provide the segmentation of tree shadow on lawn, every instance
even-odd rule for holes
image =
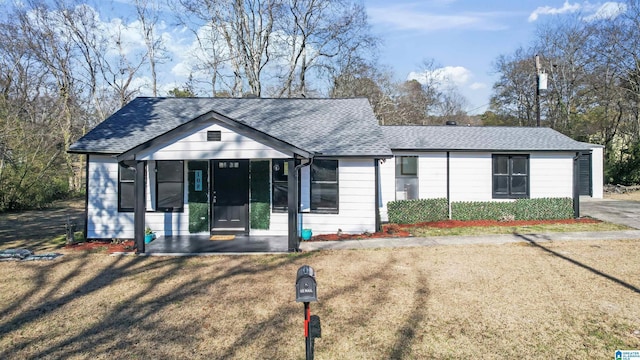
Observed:
[[[41,210],[32,210],[15,213],[0,213],[0,249],[13,248],[25,248],[35,251],[42,251],[51,250],[52,246],[52,240],[57,237],[65,235],[67,220],[76,225],[76,231],[83,231],[84,227],[84,201],[75,199],[56,203],[53,207]]]
[[[125,336],[130,328],[136,326],[143,326],[146,332],[158,327],[169,328],[167,332],[181,334],[183,329],[178,325],[153,323],[148,318],[170,305],[186,300],[194,294],[223,280],[242,275],[249,275],[272,270],[297,261],[295,256],[281,257],[279,261],[271,264],[259,264],[249,256],[237,265],[215,276],[205,278],[197,276],[171,289],[170,293],[158,298],[156,292],[164,279],[169,278],[184,266],[189,258],[184,257],[160,259],[129,256],[114,257],[109,265],[94,276],[84,281],[72,291],[68,291],[64,294],[59,294],[58,289],[65,282],[76,276],[86,267],[91,266],[91,255],[85,254],[78,265],[55,284],[48,283],[47,273],[57,266],[69,266],[74,260],[58,261],[38,268],[31,290],[1,309],[6,320],[0,323],[0,339],[41,320],[48,313],[64,305],[108,287],[122,278],[135,276],[154,271],[152,277],[145,280],[145,286],[138,292],[129,294],[128,299],[115,307],[109,315],[76,335],[61,340],[52,345],[44,346],[45,340],[51,341],[50,336],[45,333],[29,339],[18,337],[10,345],[0,350],[0,358],[11,358],[19,351],[28,347],[39,348],[31,358],[60,357],[61,352],[66,357],[80,356],[93,353],[98,349],[103,353],[119,349],[126,349],[146,339],[130,338]],[[46,299],[25,312],[17,313],[21,303],[38,302],[38,299]],[[163,342],[176,342],[177,346],[184,346],[182,338],[162,338]],[[283,324],[277,319],[269,319],[269,326]],[[241,338],[237,341],[239,346],[248,341]],[[154,357],[154,354],[137,354],[146,357]],[[120,338],[117,342],[113,342],[113,336]],[[283,307],[293,309],[293,305]],[[233,353],[231,346],[229,352]]]
[[[567,261],[573,264],[589,271],[604,278],[624,287],[636,293],[640,293],[640,289],[633,285],[620,279],[605,273],[590,266],[548,248],[542,245],[538,242],[524,234],[514,233],[514,235],[524,240],[528,243],[540,249],[557,257]]]
[[[265,258],[250,256],[242,258],[233,266],[220,265],[223,271],[217,271],[217,266],[205,276],[194,275],[167,291],[165,281],[185,269],[191,257],[154,258],[131,256],[115,256],[100,270],[63,293],[59,291],[66,284],[78,279],[95,265],[95,259],[102,255],[89,253],[66,256],[55,262],[39,264],[28,269],[36,274],[29,277],[30,289],[1,308],[0,339],[12,336],[12,341],[0,351],[0,358],[12,358],[24,350],[33,358],[61,358],[124,351],[129,355],[150,358],[166,356],[161,350],[137,345],[149,341],[174,346],[184,352],[185,357],[202,357],[226,359],[240,357],[244,347],[258,347],[262,358],[289,358],[292,350],[283,348],[277,344],[297,342],[295,339],[283,339],[283,334],[291,333],[292,326],[299,326],[301,355],[304,349],[302,304],[287,301],[272,309],[269,316],[244,328],[241,333],[215,353],[191,353],[205,340],[189,337],[194,331],[198,331],[203,324],[187,323],[169,323],[156,317],[159,312],[172,310],[174,305],[184,302],[208,289],[224,286],[232,279],[233,286],[244,287],[252,280],[245,275],[257,275],[304,262],[318,253],[305,253]],[[84,298],[108,288],[124,278],[142,278],[142,287],[127,294],[125,300],[106,298],[98,300],[116,304],[105,314],[97,315],[98,320],[84,328],[81,320],[71,320],[78,323],[77,330],[67,336],[54,328],[29,337],[15,336],[42,321],[51,313]],[[319,288],[320,303],[317,308],[322,315],[322,307],[333,300],[341,302],[346,298],[355,300],[349,316],[346,331],[353,332],[352,326],[363,327],[372,322],[379,305],[391,302],[390,287],[379,286],[373,296],[366,299],[358,298],[373,282],[385,276],[385,269],[395,266],[398,260],[392,253],[385,262],[377,264],[377,270],[354,277],[352,282],[343,286]],[[409,311],[402,311],[404,319],[395,331],[394,342],[387,351],[388,358],[400,359],[410,354],[412,344],[416,341],[416,330],[426,316],[426,302],[429,294],[426,277],[420,270],[414,281],[416,285]],[[323,341],[322,348],[342,342],[346,333]],[[50,273],[66,269],[52,285]],[[126,336],[133,329],[137,329],[138,336]],[[291,294],[293,295],[295,273],[292,273]],[[143,338],[156,336],[161,332],[162,339]],[[299,321],[292,325],[292,321],[299,313]],[[35,304],[24,310],[24,304]]]

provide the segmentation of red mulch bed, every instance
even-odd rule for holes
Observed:
[[[115,242],[104,240],[93,240],[91,241],[77,243],[65,246],[64,249],[74,250],[81,251],[106,251],[107,253],[126,252],[134,252],[133,245],[134,247],[134,241],[130,240],[119,242]]]
[[[400,237],[408,237],[412,235],[406,230],[417,227],[428,227],[443,228],[466,227],[495,226],[521,226],[547,224],[566,224],[589,223],[599,223],[599,220],[590,218],[579,218],[577,219],[537,220],[521,220],[509,221],[487,220],[471,220],[467,221],[457,220],[447,220],[431,222],[426,222],[414,224],[391,224],[383,225],[382,232],[358,234],[322,234],[311,237],[310,241],[330,241],[375,238]]]

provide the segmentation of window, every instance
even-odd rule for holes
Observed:
[[[288,207],[288,160],[280,160],[274,159],[272,162],[272,207],[274,211],[287,211]]]
[[[338,208],[338,160],[315,160],[311,166],[311,211],[326,212],[337,212]]]
[[[396,200],[401,200],[418,199],[419,195],[418,188],[418,158],[415,156],[401,156],[396,158]]]
[[[135,200],[134,193],[135,169],[128,167],[118,166],[119,171],[118,180],[118,212],[130,212],[134,211],[134,204]]]
[[[529,155],[493,155],[493,198],[529,198]]]
[[[183,161],[156,161],[156,209],[159,211],[182,211],[184,206],[184,174]]]

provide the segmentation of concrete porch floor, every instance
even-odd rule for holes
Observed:
[[[152,255],[177,255],[217,253],[217,254],[228,253],[279,253],[288,251],[288,236],[256,236],[236,235],[233,240],[210,240],[209,235],[186,235],[184,236],[174,236],[160,237],[145,245],[145,254]]]

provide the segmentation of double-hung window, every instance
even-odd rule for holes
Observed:
[[[418,188],[418,157],[414,156],[400,156],[396,158],[396,200],[403,200],[418,199],[419,195]]]
[[[156,210],[161,211],[183,211],[184,205],[184,166],[183,161],[156,161]]]
[[[492,193],[494,198],[529,198],[529,155],[515,155],[499,154],[492,157],[493,167],[493,189]]]
[[[311,211],[335,213],[338,212],[339,197],[338,168],[338,160],[323,160],[317,159],[312,162],[311,169]]]
[[[128,167],[118,166],[119,171],[118,178],[118,212],[130,212],[134,211],[134,203],[135,199],[134,195],[135,181],[135,169]]]

